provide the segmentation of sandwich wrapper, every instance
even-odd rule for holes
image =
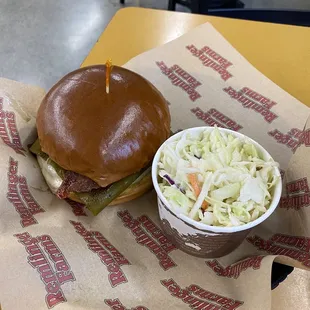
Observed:
[[[215,259],[204,259],[190,256],[175,248],[165,237],[160,230],[155,191],[150,192],[138,199],[125,204],[107,208],[95,218],[78,204],[59,200],[48,189],[35,160],[26,147],[36,138],[35,123],[36,111],[44,94],[44,90],[4,79],[0,79],[0,146],[1,168],[0,197],[0,302],[3,310],[24,309],[180,309],[272,309],[270,283],[272,262],[276,261],[310,271],[310,203],[309,199],[310,165],[310,131],[309,108],[284,91],[259,72],[230,45],[210,24],[204,24],[174,41],[138,56],[124,66],[142,75],[155,84],[168,100],[172,118],[172,131],[198,126],[217,125],[244,133],[258,142],[280,163],[284,188],[281,201],[275,213],[262,224],[254,228],[242,245],[229,255]],[[304,295],[298,290],[298,299],[309,305],[309,291]],[[301,277],[307,283],[309,273]]]

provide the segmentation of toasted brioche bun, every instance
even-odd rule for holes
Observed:
[[[41,148],[51,159],[64,169],[72,171],[88,177],[101,186],[105,187],[127,176],[139,171],[150,162],[159,146],[169,137],[170,129],[170,116],[167,102],[158,90],[149,82],[141,76],[122,67],[114,66],[110,75],[110,82],[109,93],[106,92],[106,66],[98,65],[80,69],[68,74],[57,83],[45,96],[38,111],[37,120],[37,127]],[[139,196],[148,187],[142,184],[131,193],[126,192],[113,203],[127,201],[131,197]]]

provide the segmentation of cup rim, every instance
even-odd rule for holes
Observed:
[[[200,127],[194,127],[183,130],[177,133],[170,137],[160,146],[155,155],[153,160],[152,167],[152,181],[155,189],[158,196],[171,212],[178,218],[183,221],[198,229],[202,230],[206,230],[217,233],[232,233],[246,230],[251,229],[263,222],[274,212],[280,200],[282,191],[282,179],[280,178],[275,188],[273,198],[268,209],[265,213],[255,220],[244,225],[227,227],[215,226],[208,225],[194,220],[183,214],[179,214],[174,210],[170,207],[169,203],[162,193],[159,187],[158,182],[158,173],[157,175],[158,167],[158,163],[161,152],[164,146],[169,142],[173,141],[178,138],[186,132],[195,132],[210,131],[214,129],[214,127],[206,126],[202,126]],[[229,129],[216,127],[221,131],[231,134],[239,138],[246,139],[248,140],[256,146],[258,150],[268,157],[273,158],[267,151],[267,150],[254,140],[247,136],[243,134]],[[276,175],[280,176],[279,168],[276,168]]]

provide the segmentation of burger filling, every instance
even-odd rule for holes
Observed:
[[[130,190],[137,185],[144,179],[150,177],[151,165],[132,175],[126,177],[103,188],[91,179],[87,177],[77,173],[63,169],[59,165],[49,158],[49,156],[41,150],[41,148],[38,138],[30,148],[30,151],[36,156],[44,177],[49,187],[53,193],[57,195],[60,199],[64,199],[68,198],[85,204],[88,209],[95,215],[102,211],[105,207],[123,193]]]

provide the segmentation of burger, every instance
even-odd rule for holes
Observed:
[[[170,116],[167,102],[160,92],[148,81],[136,73],[121,67],[113,66],[111,72],[106,64],[82,68],[70,73],[64,77],[55,85],[51,89],[44,98],[39,108],[36,121],[38,138],[30,148],[31,152],[35,154],[44,177],[51,191],[61,199],[69,199],[83,203],[95,216],[106,206],[128,201],[138,197],[147,191],[152,187],[150,172],[151,162],[158,148],[170,136]]]

